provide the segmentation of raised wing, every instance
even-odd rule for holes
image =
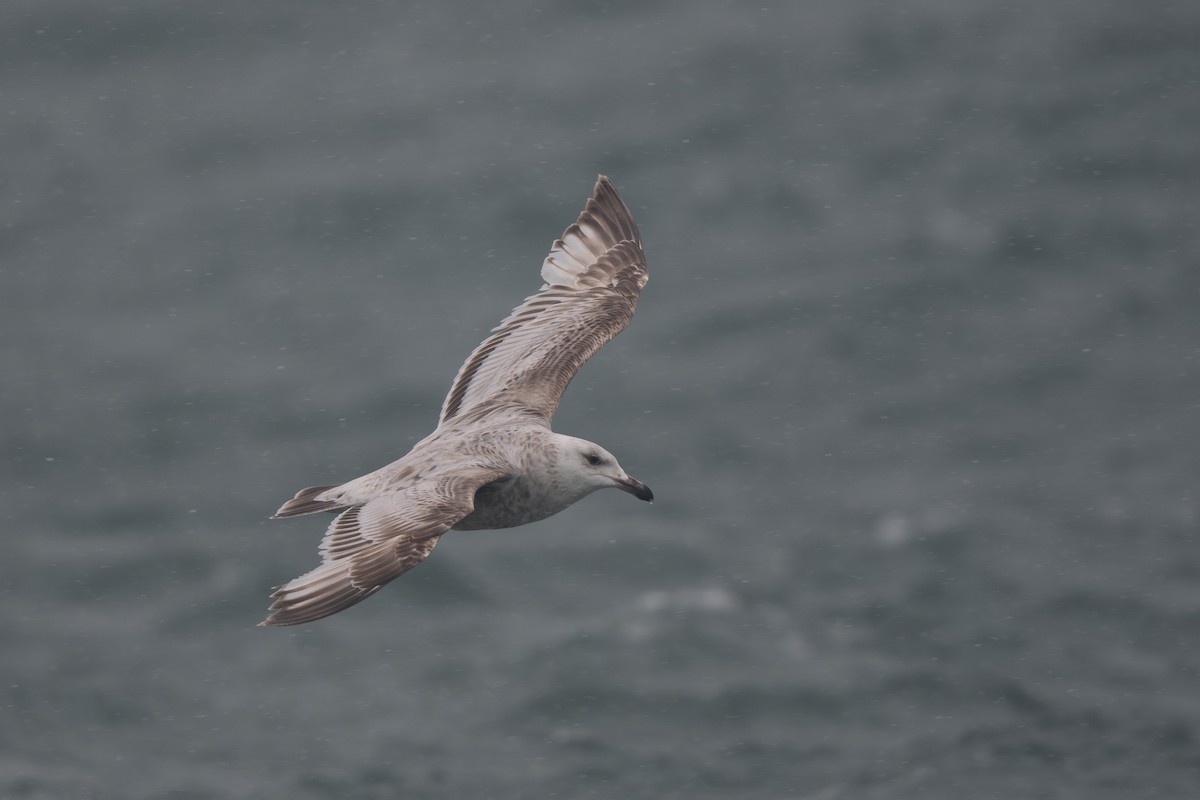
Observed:
[[[475,492],[484,485],[505,476],[502,470],[480,467],[461,471],[416,483],[400,492],[383,496],[344,510],[331,524],[321,544],[322,565],[275,590],[269,616],[260,624],[264,626],[294,625],[326,617],[349,607],[372,595],[389,582],[421,563],[431,552],[441,535],[473,510]]]
[[[474,410],[516,408],[531,411],[542,417],[548,425],[570,380],[592,355],[627,326],[635,310],[638,296],[649,279],[639,232],[630,211],[606,176],[599,176],[593,194],[578,219],[555,241],[540,273],[546,285],[513,311],[469,357],[454,381],[442,407],[441,424]]]

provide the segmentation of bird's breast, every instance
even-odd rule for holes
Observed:
[[[566,508],[571,503],[558,501],[553,492],[545,491],[541,485],[527,477],[518,476],[501,479],[485,485],[476,491],[474,511],[452,527],[456,530],[472,530],[497,529],[515,527],[546,518]]]

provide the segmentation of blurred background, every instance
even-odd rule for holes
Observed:
[[[1165,0],[851,3],[620,2],[468,3],[8,0],[0,14],[0,329],[4,553],[0,565],[0,795],[7,798],[940,798],[1186,798],[1200,788],[1200,450],[1200,147],[1200,5]],[[297,488],[346,480],[390,462],[431,430],[452,376],[484,334],[541,283],[537,272],[552,240],[576,217],[599,172],[612,176],[641,224],[652,276],[632,326],[587,365],[566,395],[555,429],[601,442],[657,493],[653,507],[609,491],[525,529],[448,535],[428,563],[347,613],[298,629],[259,629],[271,588],[313,567],[327,517],[266,521]]]

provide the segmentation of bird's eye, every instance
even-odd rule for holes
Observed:
[[[601,458],[598,454],[593,452],[585,455],[585,458],[588,464],[594,466],[601,464]]]

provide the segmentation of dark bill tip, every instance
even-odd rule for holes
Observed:
[[[649,487],[635,478],[630,477],[625,480],[620,480],[616,482],[616,486],[622,490],[631,494],[641,500],[649,502],[653,501],[654,497],[653,493]]]

